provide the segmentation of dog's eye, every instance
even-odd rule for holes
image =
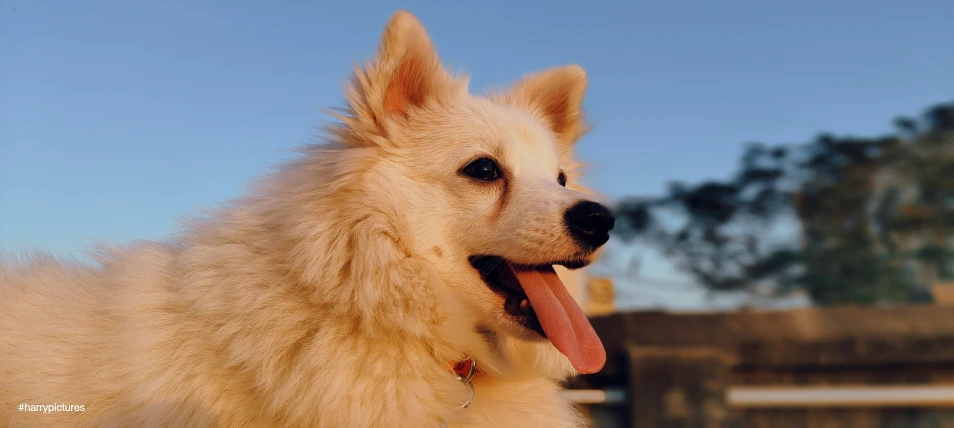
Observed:
[[[485,181],[491,181],[500,177],[497,165],[493,160],[486,158],[481,158],[471,163],[464,168],[462,172],[473,178]]]
[[[565,174],[566,173],[560,172],[558,176],[558,182],[560,185],[565,187],[566,186],[567,178]]]

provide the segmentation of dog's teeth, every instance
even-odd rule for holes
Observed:
[[[530,307],[529,302],[527,299],[522,299],[519,305],[521,311],[528,312]]]

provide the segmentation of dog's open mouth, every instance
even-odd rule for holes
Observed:
[[[571,261],[562,261],[532,266],[515,264],[497,256],[471,256],[469,261],[492,291],[504,298],[504,310],[520,325],[550,340],[554,347],[566,356],[580,373],[594,373],[600,370],[605,363],[605,351],[602,344],[579,305],[568,292],[553,268],[554,263],[574,268],[585,266],[587,262]]]

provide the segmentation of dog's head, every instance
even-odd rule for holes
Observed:
[[[525,77],[505,90],[483,96],[470,95],[466,78],[454,76],[443,67],[424,29],[412,15],[400,11],[387,24],[376,59],[355,74],[349,94],[350,111],[337,133],[348,145],[377,149],[374,183],[393,200],[398,200],[414,240],[414,252],[428,260],[479,321],[480,327],[525,340],[549,339],[582,373],[600,370],[606,353],[582,312],[553,271],[554,264],[576,269],[590,264],[615,223],[612,215],[579,181],[578,163],[573,159],[573,146],[586,130],[581,107],[587,83],[585,72],[578,65],[555,68]]]

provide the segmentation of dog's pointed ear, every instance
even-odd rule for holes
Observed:
[[[568,65],[547,70],[527,76],[517,81],[502,97],[511,104],[528,110],[541,117],[562,143],[572,145],[590,129],[584,118],[582,105],[587,86],[587,76],[585,70],[577,65]]]
[[[357,78],[363,96],[361,100],[379,125],[391,118],[406,117],[411,109],[421,107],[447,91],[453,83],[453,79],[443,66],[426,31],[416,17],[405,11],[398,11],[392,17],[385,28],[375,60]]]
[[[394,130],[393,126],[407,118],[415,109],[425,107],[430,103],[439,102],[441,98],[467,90],[467,79],[452,77],[442,64],[423,26],[413,15],[405,11],[399,11],[392,16],[384,30],[374,61],[356,69],[346,90],[348,108],[342,111],[329,111],[331,115],[341,120],[343,124],[330,126],[334,138],[348,145],[363,146],[388,144]]]

